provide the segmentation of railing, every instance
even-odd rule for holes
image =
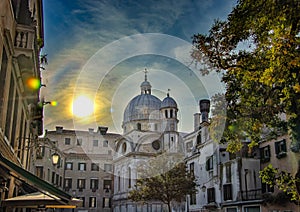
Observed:
[[[262,190],[260,189],[254,189],[256,190],[240,191],[241,199],[245,201],[246,200],[255,200],[262,199]]]
[[[33,44],[35,37],[33,29],[19,25],[18,24],[16,31],[15,39],[14,43],[15,47],[20,48],[26,49],[30,49],[33,50]]]

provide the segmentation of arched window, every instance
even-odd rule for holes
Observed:
[[[173,118],[173,110],[171,108],[170,113],[170,118]]]
[[[168,118],[168,112],[169,111],[165,110],[165,118]]]
[[[121,181],[120,172],[118,172],[118,181],[117,190],[120,191],[120,187]]]
[[[131,169],[132,168],[128,167],[128,188],[131,188]]]
[[[122,153],[125,153],[127,148],[127,146],[125,142],[122,144]]]

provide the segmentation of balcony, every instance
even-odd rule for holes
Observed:
[[[240,196],[241,200],[245,201],[252,200],[258,200],[262,199],[262,190],[260,189],[254,189],[256,190],[240,191]]]

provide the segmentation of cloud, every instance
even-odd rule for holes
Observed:
[[[111,124],[110,110],[111,98],[119,85],[130,76],[146,67],[161,70],[168,70],[183,80],[184,84],[189,85],[195,96],[200,97],[196,93],[201,87],[197,81],[198,76],[187,67],[178,70],[176,60],[187,66],[189,62],[189,45],[178,46],[163,39],[159,40],[145,40],[142,33],[154,32],[165,33],[176,36],[169,38],[174,40],[179,37],[189,42],[193,33],[207,31],[213,19],[217,18],[222,14],[224,18],[232,3],[209,0],[201,1],[162,1],[158,2],[153,0],[145,1],[113,1],[107,0],[65,1],[51,0],[44,4],[49,7],[45,13],[47,22],[46,29],[46,45],[45,50],[49,57],[49,64],[42,77],[47,83],[47,88],[42,90],[47,99],[53,99],[59,101],[59,106],[45,110],[46,125],[50,127],[57,123],[64,123],[68,125],[74,125],[71,114],[68,112],[74,91],[92,93],[97,90],[95,97],[99,108],[95,117],[97,124],[100,120],[105,124]],[[151,60],[149,56],[131,59],[130,53],[134,51],[138,55],[143,55],[147,52],[157,52],[161,55],[167,54],[173,58],[160,59],[154,55]],[[113,44],[115,49],[106,48],[101,57],[93,61],[93,57],[100,50]],[[86,64],[90,64],[90,74],[85,73]],[[132,92],[132,96],[136,94],[135,88],[128,88],[128,92]],[[139,38],[132,36],[139,34]],[[123,59],[119,59],[123,54]],[[101,82],[101,77],[105,79]],[[154,60],[158,60],[156,64]]]

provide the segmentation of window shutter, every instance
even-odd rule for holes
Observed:
[[[286,143],[286,139],[284,139],[282,140],[283,144],[283,151],[286,152],[287,152]]]
[[[275,142],[275,153],[278,154],[279,152],[279,142]]]

